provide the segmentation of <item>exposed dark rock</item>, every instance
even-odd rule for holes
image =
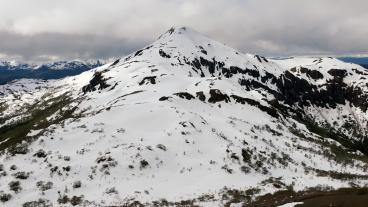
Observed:
[[[203,92],[204,91],[199,91],[201,92],[196,92],[196,97],[200,98],[199,99],[199,100],[204,101],[206,100],[206,98]]]
[[[286,71],[280,78],[277,83],[277,85],[281,93],[278,97],[279,100],[284,100],[286,104],[290,105],[297,104],[300,106],[310,106],[310,104],[309,100],[314,100],[315,102],[319,102],[319,100],[314,97],[318,92],[317,87],[313,85],[312,85],[307,81],[303,79],[297,77],[288,71]]]
[[[181,98],[191,100],[191,99],[195,99],[195,97],[189,93],[187,92],[181,92],[173,94],[174,95],[175,95]]]
[[[257,55],[253,56],[258,59],[257,60],[261,63],[264,61],[265,62],[269,62],[265,57]]]
[[[208,100],[209,103],[214,103],[224,101],[227,103],[230,102],[230,99],[228,95],[227,94],[223,94],[220,90],[216,89],[210,89],[210,98]]]
[[[364,75],[367,76],[368,75],[368,73],[365,72],[363,72],[357,69],[352,69],[356,73],[360,75]],[[366,68],[368,68],[367,66]],[[368,66],[368,65],[367,65]]]
[[[230,97],[234,99],[236,102],[237,103],[245,104],[246,103],[250,105],[255,106],[261,110],[265,112],[271,116],[277,118],[279,117],[279,115],[276,109],[265,106],[264,106],[257,101],[253,100],[254,99],[245,98],[235,95],[231,95]]]
[[[252,79],[250,80],[246,78],[240,78],[238,81],[240,85],[245,87],[247,91],[250,91],[256,89],[263,89],[271,94],[275,95],[279,93],[278,92],[273,90],[274,89],[269,88],[267,85],[263,84],[260,82]]]
[[[262,84],[263,83],[265,83],[269,81],[272,83],[270,84],[275,84],[277,82],[277,78],[272,74],[268,72],[265,72],[265,75],[261,77]]]
[[[342,69],[331,69],[327,72],[332,76],[342,78],[346,77],[347,75],[347,71]]]
[[[268,62],[269,62],[266,58],[262,56],[263,57],[261,57],[263,61]]]
[[[156,147],[164,151],[168,150],[167,149],[167,147],[166,146],[162,144],[158,144]]]
[[[163,51],[161,48],[159,51],[160,56],[164,58],[171,58],[171,56]]]
[[[212,60],[208,60],[202,57],[198,58],[200,59],[195,58],[190,64],[194,67],[195,70],[198,74],[198,70],[202,71],[200,72],[201,76],[204,77],[203,68],[204,67],[208,69],[209,73],[213,75],[215,73],[216,69],[221,69],[223,68],[225,64],[224,62],[216,61],[215,57],[214,59],[213,57]]]
[[[240,154],[242,154],[242,158],[243,162],[248,163],[251,161],[251,153],[247,151],[249,150],[244,149],[242,149],[242,153]]]
[[[257,59],[261,64],[262,62],[262,61],[259,55],[255,55],[255,59],[256,57]]]
[[[84,86],[83,85],[82,91],[85,93],[104,89],[110,86],[110,85],[105,82],[108,81],[104,78],[101,72],[98,71],[94,73],[93,77],[90,81],[88,85]],[[98,87],[98,88],[95,87],[99,86]]]
[[[230,78],[231,77],[235,74],[248,74],[248,75],[256,78],[260,77],[260,75],[259,71],[246,68],[244,69],[234,66],[230,66],[230,68],[222,68],[222,73],[226,78]]]
[[[144,77],[142,81],[138,83],[140,84],[138,85],[141,85],[150,83],[152,84],[156,84],[156,80],[157,76],[147,76],[149,77]]]
[[[110,67],[114,66],[119,63],[120,59],[118,59],[114,61],[110,66]]]
[[[143,54],[143,50],[139,50],[134,54],[134,58],[136,56],[141,56]]]
[[[42,149],[38,150],[33,156],[35,156],[39,158],[45,158],[47,156],[46,152]]]
[[[164,101],[170,99],[168,98],[172,98],[168,96],[164,96],[160,98],[159,97],[159,101]]]
[[[317,70],[311,70],[307,68],[303,67],[301,67],[300,70],[301,73],[303,73],[307,74],[307,76],[315,80],[321,79],[323,78],[323,74],[321,73]],[[294,69],[296,68],[293,68],[290,70]]]
[[[195,58],[190,64],[191,65],[193,66],[193,70],[198,74],[200,74],[201,77],[205,77],[205,76],[201,67],[200,61],[199,60]],[[188,64],[190,63],[186,63]]]

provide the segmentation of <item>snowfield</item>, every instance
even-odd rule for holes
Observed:
[[[0,198],[3,206],[75,206],[121,206],[140,203],[148,206],[169,204],[174,205],[196,204],[200,206],[242,205],[232,195],[233,189],[247,196],[250,201],[259,195],[287,189],[302,190],[313,187],[332,188],[367,185],[367,149],[365,137],[367,126],[367,72],[358,65],[348,64],[332,58],[295,58],[283,60],[269,60],[261,56],[242,53],[210,39],[188,28],[172,28],[149,46],[126,57],[79,75],[55,81],[22,80],[0,87]],[[338,100],[333,99],[335,91],[341,95],[340,90],[344,92]]]

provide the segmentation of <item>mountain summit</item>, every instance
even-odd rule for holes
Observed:
[[[367,184],[367,160],[368,150],[367,125],[368,92],[367,72],[358,65],[345,63],[333,58],[292,58],[284,60],[271,60],[258,55],[245,54],[208,38],[189,28],[172,28],[150,45],[123,58],[73,77],[52,81],[23,80],[0,87],[0,156],[2,161],[0,167],[0,197],[7,206],[36,205],[130,206],[191,205],[228,206],[232,204],[249,204],[255,196],[282,190],[304,190],[308,188],[336,188],[350,186],[362,186]]]

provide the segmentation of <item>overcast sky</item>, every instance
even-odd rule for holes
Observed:
[[[261,54],[267,56],[312,55],[321,55],[368,54],[368,0],[362,0],[58,0],[0,0],[0,59],[17,59],[29,61],[45,61],[51,59],[86,59],[119,57],[136,50],[152,42],[162,33],[172,26],[186,26],[244,52]]]

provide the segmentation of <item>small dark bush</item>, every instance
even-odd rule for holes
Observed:
[[[83,200],[82,197],[83,196],[74,196],[70,199],[70,203],[74,206],[81,204]]]
[[[19,179],[24,179],[22,180],[28,179],[30,173],[27,173],[23,171],[22,172],[18,172],[12,175],[16,178]]]
[[[157,147],[158,148],[164,151],[168,150],[167,149],[166,146],[162,144],[158,144]]]
[[[80,188],[81,186],[81,181],[75,181],[73,184],[73,188]]]
[[[37,200],[39,201],[33,201],[27,202],[22,205],[24,207],[52,207],[52,205],[50,201],[48,200],[42,199]]]
[[[38,181],[36,184],[36,185],[41,191],[45,191],[51,189],[53,187],[53,183],[49,181],[50,182],[45,183],[44,181]]]
[[[141,169],[147,168],[145,167],[149,166],[149,164],[146,160],[142,160],[140,161]]]
[[[12,195],[7,193],[5,193],[2,191],[0,191],[0,200],[1,202],[5,202],[9,201],[12,197]]]
[[[246,174],[250,173],[251,169],[250,167],[245,166],[241,166],[240,170],[244,173]]]
[[[22,189],[20,185],[20,182],[18,181],[12,181],[8,184],[10,189],[11,190],[17,193],[21,191]]]
[[[28,149],[28,144],[20,144],[16,146],[17,147],[12,148],[11,153],[12,155],[19,154],[27,154],[29,150]]]
[[[45,158],[47,155],[45,151],[41,149],[37,151],[33,156],[35,156],[39,158]]]

